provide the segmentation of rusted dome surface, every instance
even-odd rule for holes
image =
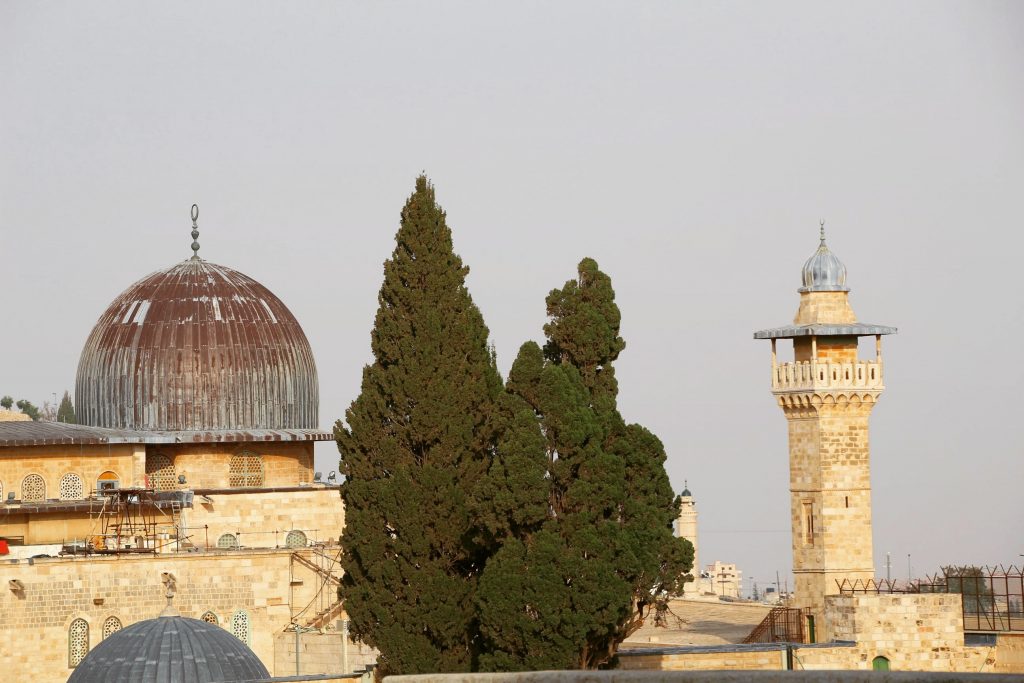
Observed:
[[[287,307],[264,286],[238,271],[194,258],[141,279],[117,297],[100,318],[83,348],[77,373],[76,410],[80,424],[111,428],[162,431],[273,429],[316,429],[318,418],[318,383],[313,355],[304,332]]]

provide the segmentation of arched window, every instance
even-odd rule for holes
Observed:
[[[219,624],[219,620],[216,614],[211,611],[207,611],[202,615],[201,620],[208,623],[212,624],[217,625]]]
[[[217,543],[217,547],[221,549],[234,549],[239,547],[238,539],[235,535],[228,533],[219,536]]]
[[[872,661],[872,670],[879,671],[890,671],[890,664],[889,659],[883,656],[876,656]]]
[[[115,472],[109,471],[105,471],[97,478],[97,490],[101,491],[119,488],[119,477]]]
[[[155,453],[146,455],[146,473],[150,488],[159,491],[174,490],[176,487],[177,479],[172,460],[166,455],[159,453]]]
[[[45,482],[41,476],[37,474],[29,474],[23,479],[21,489],[21,502],[41,502],[45,500],[46,492]]]
[[[102,637],[105,639],[114,633],[122,629],[122,622],[115,616],[110,616],[103,622]]]
[[[75,668],[85,657],[89,651],[89,625],[84,619],[78,618],[70,624],[68,635],[68,642],[69,668]]]
[[[291,530],[286,537],[286,548],[302,548],[307,546],[307,536],[302,530]]]
[[[84,498],[84,487],[82,478],[78,475],[73,473],[67,473],[60,478],[59,485],[59,498],[62,500],[77,500]]]
[[[233,614],[231,621],[231,628],[232,632],[236,637],[247,645],[250,644],[249,616],[246,611],[241,610]]]
[[[243,452],[231,456],[229,468],[229,486],[234,487],[263,487],[263,464],[260,456],[251,452]]]

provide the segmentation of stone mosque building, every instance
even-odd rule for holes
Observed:
[[[235,270],[198,258],[197,207],[193,207],[193,257],[140,279],[113,300],[89,334],[80,357],[75,394],[79,425],[0,420],[0,559],[0,661],[4,661],[4,681],[64,681],[93,648],[119,630],[157,616],[163,605],[162,581],[174,576],[181,615],[217,626],[249,646],[271,674],[296,673],[296,627],[299,631],[302,673],[353,671],[374,658],[347,640],[343,609],[337,599],[339,540],[345,517],[333,472],[326,482],[313,466],[313,443],[334,438],[318,427],[318,378],[312,351],[300,325],[282,301],[259,282]]]

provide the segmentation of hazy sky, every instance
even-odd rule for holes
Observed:
[[[892,552],[895,576],[906,578],[908,552],[916,575],[949,563],[1018,563],[1024,550],[1024,442],[1021,435],[1022,252],[1021,213],[1024,196],[1024,4],[975,1],[954,3],[435,2],[321,3],[1,3],[0,8],[0,277],[2,281],[0,392],[41,402],[73,386],[79,352],[93,324],[114,296],[143,275],[191,256],[189,206],[200,204],[201,256],[256,277],[289,305],[310,339],[320,369],[322,426],[327,429],[358,393],[379,288],[402,206],[422,169],[432,178],[469,273],[468,286],[492,333],[504,373],[524,340],[542,338],[545,294],[571,277],[580,258],[591,255],[614,279],[627,347],[617,366],[623,415],[652,429],[668,447],[668,471],[677,491],[688,478],[700,511],[701,559],[733,561],[761,584],[791,569],[786,423],[769,392],[769,347],[750,333],[793,320],[802,262],[816,249],[819,218],[826,218],[830,245],[848,267],[852,304],[861,320],[900,328],[885,344],[887,390],[871,418],[875,561],[883,577],[885,552]],[[337,469],[337,452],[331,443],[318,445],[317,469]]]

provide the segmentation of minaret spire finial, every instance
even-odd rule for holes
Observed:
[[[820,240],[822,245],[826,244],[825,243],[825,232],[824,228],[825,220],[821,218],[820,223]]]
[[[199,209],[197,204],[193,204],[191,208],[192,228],[191,235],[193,239],[191,246],[193,252],[192,260],[200,260],[198,253],[200,246],[198,242],[199,230],[198,231],[197,221],[199,213]]]

